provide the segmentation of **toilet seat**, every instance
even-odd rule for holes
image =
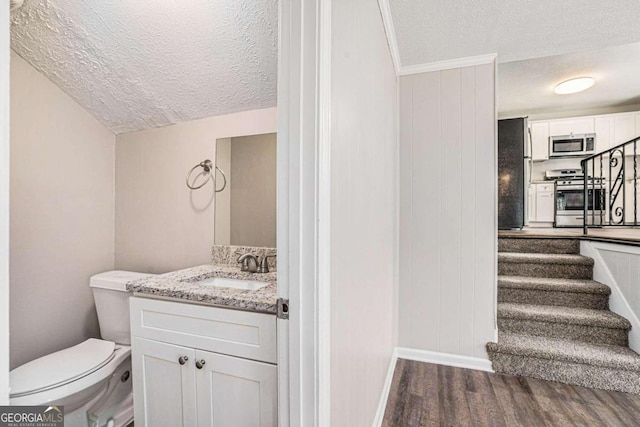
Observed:
[[[96,362],[94,367],[87,369],[85,363],[84,372],[80,373],[80,368],[66,379],[51,385],[52,379],[44,381],[36,386],[26,386],[27,382],[23,383],[22,388],[15,388],[11,383],[10,406],[25,406],[42,405],[52,403],[68,405],[70,408],[65,407],[65,411],[70,410],[77,404],[88,400],[93,396],[102,391],[120,364],[131,356],[130,346],[116,345],[108,341],[103,341],[114,346],[113,352],[104,359],[104,350],[95,360],[103,359],[101,362]],[[20,367],[11,372],[11,381],[22,378],[14,374]],[[107,346],[91,344],[83,348],[103,348]],[[26,363],[24,372],[17,372],[22,376],[27,376]],[[62,351],[72,351],[73,347]],[[25,391],[30,387],[32,391]],[[35,381],[29,384],[36,384]],[[19,381],[17,386],[21,386]],[[48,358],[50,355],[43,358]]]
[[[80,344],[42,357],[12,370],[10,374],[11,398],[15,398],[36,393],[58,387],[73,382],[94,372],[109,362],[114,357],[115,343],[96,339],[89,339]]]

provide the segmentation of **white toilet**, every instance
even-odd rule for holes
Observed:
[[[10,405],[43,405],[47,404],[65,405],[65,425],[69,427],[125,427],[133,421],[133,404],[130,349],[129,299],[130,293],[126,291],[126,283],[132,280],[150,276],[149,274],[121,271],[111,271],[92,276],[90,282],[96,306],[102,339],[90,339],[78,345],[47,355],[16,368],[10,372]]]

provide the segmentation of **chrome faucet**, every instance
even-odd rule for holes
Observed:
[[[273,258],[277,255],[265,255],[260,262],[259,258],[252,254],[248,253],[244,253],[238,257],[237,262],[241,264],[241,271],[245,272],[254,273],[269,273],[269,267],[268,258]]]
[[[264,255],[261,262],[260,261],[259,273],[269,273],[269,269],[268,258],[274,258],[277,256],[275,255]]]
[[[239,256],[237,260],[238,263],[241,263],[241,271],[245,272],[254,273],[258,272],[259,268],[259,263],[257,258],[254,254],[246,253]]]

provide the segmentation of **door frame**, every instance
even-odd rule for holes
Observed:
[[[278,319],[278,362],[279,426],[329,426],[330,406],[330,223],[330,177],[331,11],[331,0],[280,0],[279,6],[278,117],[278,221],[278,296],[289,300],[289,320]]]
[[[8,405],[9,399],[9,371],[10,367],[9,338],[9,228],[9,183],[10,151],[9,116],[10,102],[9,98],[10,52],[10,12],[8,3],[0,9],[0,405]]]

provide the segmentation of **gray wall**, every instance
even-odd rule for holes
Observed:
[[[230,172],[230,236],[231,245],[237,245],[259,247],[276,247],[276,134],[261,135],[231,138]]]
[[[10,312],[11,319],[11,368],[46,354],[77,344],[90,337],[100,336],[89,280],[91,275],[114,268],[114,135],[58,88],[14,53],[11,58],[11,181],[10,208],[11,215],[10,258],[11,296]]]
[[[495,337],[497,224],[496,205],[497,183],[495,115],[495,79],[494,64],[454,69],[400,77],[400,345],[410,348],[486,358],[485,344]]]
[[[377,1],[364,0],[342,0],[332,2],[331,105],[331,246],[330,251],[331,309],[331,426],[372,426],[393,350],[397,343],[396,300],[397,287],[396,270],[397,240],[397,114],[397,81]]]

